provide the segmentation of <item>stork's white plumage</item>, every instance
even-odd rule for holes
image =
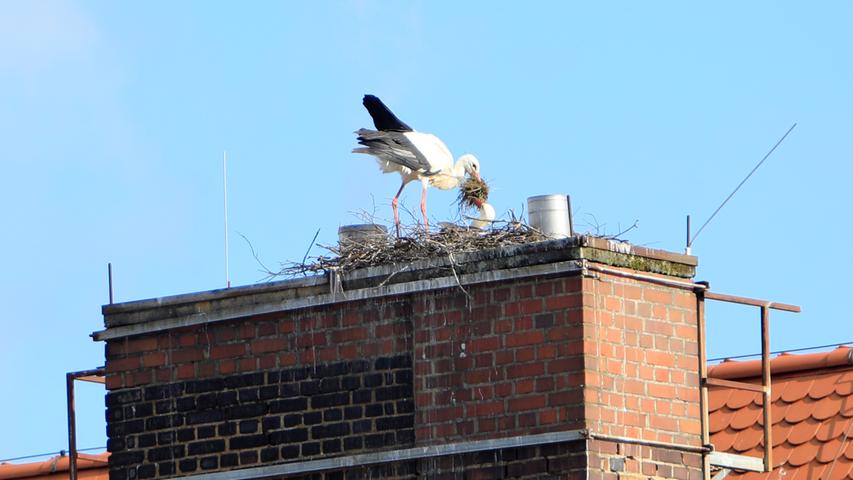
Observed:
[[[354,148],[353,153],[362,153],[374,156],[384,173],[399,172],[403,183],[392,201],[392,206],[397,236],[401,236],[398,209],[398,199],[404,187],[411,181],[420,180],[422,184],[421,210],[426,231],[430,232],[426,208],[426,190],[430,186],[446,190],[454,188],[463,180],[465,173],[479,179],[479,161],[471,154],[462,155],[454,164],[452,155],[446,145],[437,137],[432,134],[417,132],[401,121],[374,95],[364,95],[363,104],[370,114],[377,130],[361,129],[357,131],[358,143],[364,147]]]
[[[496,217],[496,213],[494,207],[489,204],[485,202],[477,203],[477,207],[479,212],[479,218],[472,220],[471,225],[472,227],[482,229],[486,227],[491,224]]]

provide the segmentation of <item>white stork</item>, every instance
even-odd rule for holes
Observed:
[[[490,225],[495,218],[496,214],[494,207],[488,203],[475,199],[474,202],[478,209],[479,214],[479,218],[471,220],[471,226],[475,228],[482,229]]]
[[[417,132],[400,120],[374,95],[364,95],[363,104],[371,116],[377,130],[360,129],[356,132],[358,143],[363,146],[353,149],[353,153],[362,153],[375,156],[383,173],[399,172],[402,179],[402,184],[392,201],[392,206],[397,237],[400,238],[400,225],[398,211],[398,199],[405,185],[414,180],[420,180],[422,184],[421,210],[426,231],[429,234],[429,226],[426,208],[426,191],[430,185],[444,190],[448,190],[458,186],[466,173],[480,180],[478,159],[470,154],[462,155],[454,164],[452,154],[443,142],[432,134]]]

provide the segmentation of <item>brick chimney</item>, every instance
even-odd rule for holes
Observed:
[[[129,480],[204,475],[204,480],[234,480],[319,474],[325,478],[658,478],[700,479],[703,473],[697,330],[697,301],[692,282],[697,258],[590,237],[572,237],[413,263],[367,268],[332,278],[322,276],[104,306],[105,329],[93,335],[106,343],[107,425],[111,480]]]

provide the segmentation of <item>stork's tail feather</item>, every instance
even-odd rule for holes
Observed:
[[[396,117],[391,111],[380,99],[375,96],[367,94],[363,99],[363,104],[368,111],[372,118],[376,129],[380,131],[393,131],[406,132],[413,131],[413,129]]]

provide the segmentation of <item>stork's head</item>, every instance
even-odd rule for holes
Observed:
[[[466,173],[480,181],[481,178],[480,175],[480,167],[479,162],[475,156],[471,154],[463,154],[459,159],[463,166]]]

